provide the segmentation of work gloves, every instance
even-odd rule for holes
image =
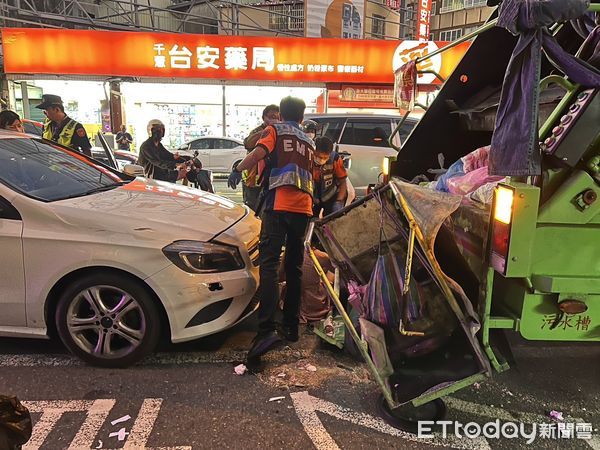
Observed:
[[[236,189],[238,184],[241,182],[242,178],[242,173],[237,171],[235,167],[231,172],[228,179],[227,184],[231,189]]]

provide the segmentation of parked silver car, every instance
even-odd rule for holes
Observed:
[[[377,183],[379,175],[382,171],[382,164],[385,156],[393,156],[398,153],[389,144],[388,139],[402,118],[398,116],[385,115],[325,114],[307,114],[305,118],[316,121],[321,126],[317,135],[326,136],[333,140],[339,153],[349,153],[351,160],[349,172],[349,177],[356,190],[356,195],[360,197],[366,195],[369,184]],[[417,122],[415,118],[407,118],[398,134],[394,138],[393,143],[398,146],[405,141]]]
[[[181,146],[177,150],[181,155],[192,156],[194,151],[198,151],[198,155],[196,158],[200,160],[204,169],[219,173],[229,173],[232,169],[234,164],[244,159],[247,153],[242,141],[236,139],[223,137],[202,137],[196,139]]]

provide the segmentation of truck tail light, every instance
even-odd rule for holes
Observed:
[[[386,157],[383,158],[382,171],[383,179],[383,183],[386,184],[389,180],[389,178],[391,162],[390,158],[386,156]]]
[[[510,224],[512,219],[512,215],[514,192],[512,189],[503,186],[499,186],[495,191],[496,196],[494,210],[494,219],[505,224]]]
[[[495,192],[492,227],[490,258],[490,262],[493,268],[503,274],[506,274],[506,264],[508,256],[511,231],[514,194],[513,190],[505,186],[498,186]]]

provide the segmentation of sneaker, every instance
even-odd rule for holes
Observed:
[[[257,334],[253,342],[252,346],[247,355],[247,359],[252,359],[263,355],[274,348],[283,344],[283,341],[279,335],[274,331],[269,332]]]
[[[297,342],[299,339],[299,335],[298,326],[281,325],[280,329],[282,334],[287,341],[292,342]]]

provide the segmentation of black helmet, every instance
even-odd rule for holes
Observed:
[[[305,133],[307,133],[311,132],[316,134],[319,128],[319,124],[316,121],[312,120],[305,120],[302,124],[302,128]]]

